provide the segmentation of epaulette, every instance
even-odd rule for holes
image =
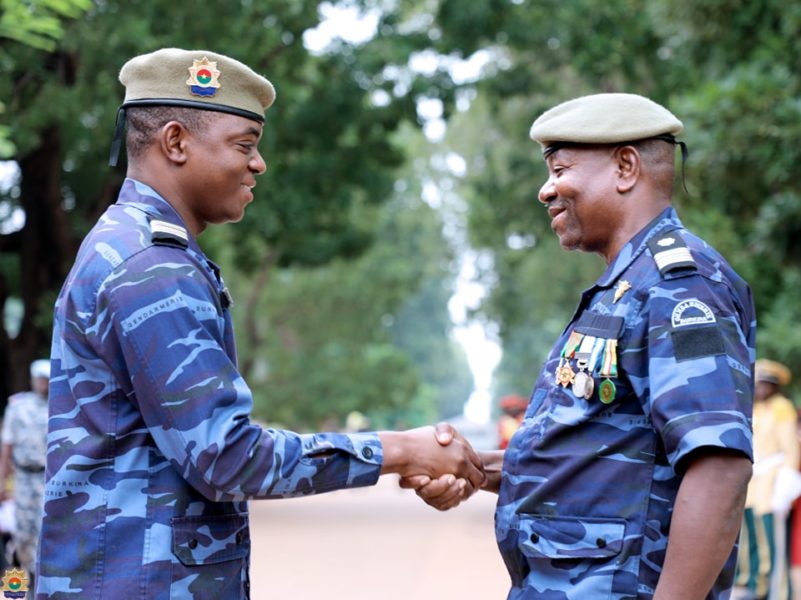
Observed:
[[[687,269],[694,270],[698,268],[689,249],[678,231],[674,230],[654,237],[647,242],[649,248],[660,272],[663,277],[667,274],[680,269]]]
[[[183,248],[187,248],[189,244],[189,238],[187,230],[183,227],[164,221],[154,219],[150,221],[151,241],[156,244],[161,244],[177,246]]]

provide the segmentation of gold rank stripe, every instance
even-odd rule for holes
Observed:
[[[688,248],[684,247],[680,247],[655,254],[654,258],[660,271],[674,264],[685,262],[695,263]]]
[[[177,236],[188,242],[188,234],[185,228],[173,224],[168,222],[157,220],[152,220],[150,223],[151,232],[156,233],[163,233]]]

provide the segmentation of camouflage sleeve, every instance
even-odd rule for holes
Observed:
[[[662,440],[668,460],[674,467],[692,452],[700,447],[719,447],[741,452],[752,459],[752,443],[750,425],[753,390],[751,367],[753,361],[750,335],[743,329],[750,328],[749,318],[728,286],[697,275],[663,281],[652,289],[646,306],[647,318],[647,379],[649,391],[640,395],[656,429]]]
[[[136,404],[157,447],[191,485],[213,501],[309,494],[342,488],[372,485],[378,479],[382,457],[381,445],[376,434],[351,435],[333,434],[300,435],[292,432],[258,427],[249,421],[253,396],[231,357],[236,355],[224,333],[230,324],[221,313],[219,294],[182,249],[155,247],[139,253],[118,267],[100,287],[91,329],[98,353],[117,369],[115,375],[130,399]]]

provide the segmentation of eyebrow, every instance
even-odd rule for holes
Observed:
[[[254,135],[255,137],[260,138],[262,134],[262,131],[255,127],[250,127],[246,128],[243,132],[240,133],[240,135]]]

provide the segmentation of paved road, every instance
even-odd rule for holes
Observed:
[[[466,503],[445,514],[423,505],[412,493],[399,489],[395,477],[385,476],[376,487],[354,490],[345,490],[308,498],[251,502],[253,553],[251,571],[253,600],[452,600],[503,600],[508,590],[508,576],[495,546],[493,528],[494,495],[480,492]]]

